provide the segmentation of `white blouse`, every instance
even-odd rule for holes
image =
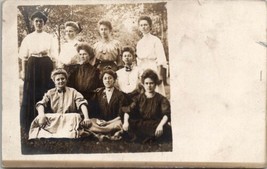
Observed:
[[[77,40],[71,40],[73,41],[69,41],[65,43],[61,46],[61,51],[58,58],[59,64],[57,65],[65,64],[63,65],[68,65],[72,63],[72,61],[76,59],[78,55],[78,53],[76,49],[76,48],[78,45],[79,41]]]
[[[165,55],[163,46],[159,38],[149,33],[150,34],[145,35],[142,39],[138,41],[136,49],[137,51],[137,65],[141,65],[146,62],[154,62],[157,66],[161,65],[166,68],[167,68],[167,64],[166,57]]]
[[[27,59],[31,56],[33,55],[36,57],[41,57],[45,55],[48,56],[52,59],[57,58],[58,54],[58,47],[56,39],[51,35],[44,31],[40,33],[35,32],[28,34],[23,40],[20,47],[19,53],[19,57],[22,59]],[[40,55],[42,52],[44,55]]]
[[[116,73],[117,73],[117,84],[119,89],[125,93],[130,93],[134,91],[137,87],[138,86],[140,73],[138,67],[134,66],[133,66],[131,71],[126,71],[126,69],[124,68],[119,69]]]

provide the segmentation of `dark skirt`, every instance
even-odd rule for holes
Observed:
[[[35,104],[42,99],[45,92],[50,89],[54,87],[54,84],[50,77],[53,69],[53,64],[52,60],[48,57],[30,57],[25,66],[25,77],[23,91],[23,95],[21,108],[20,113],[20,117],[21,127],[26,130],[24,131],[27,133],[29,129],[30,125],[33,120],[38,114],[38,113],[35,107]]]
[[[158,138],[155,137],[155,132],[157,127],[160,122],[161,121],[154,120],[136,119],[130,119],[129,122],[129,128],[130,128],[129,132],[132,134],[134,134],[138,141],[145,142],[149,140],[157,140],[165,142],[170,142],[172,139],[172,133],[171,126],[167,124],[166,123],[163,127],[163,135]]]

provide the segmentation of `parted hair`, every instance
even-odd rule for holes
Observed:
[[[104,25],[108,27],[111,32],[112,30],[112,25],[110,21],[103,19],[99,21],[98,24],[98,28],[100,25]]]
[[[108,66],[104,67],[104,68],[100,75],[100,79],[103,80],[104,75],[107,74],[111,75],[114,79],[115,81],[117,79],[117,75],[116,72],[111,69],[111,66]]]
[[[57,68],[53,70],[51,74],[51,79],[54,81],[56,75],[61,74],[65,76],[67,80],[68,78],[68,74],[65,69],[61,68]]]
[[[64,24],[65,28],[68,26],[74,27],[73,28],[77,31],[75,32],[80,33],[82,30],[82,28],[79,22],[69,21],[68,21]]]
[[[79,52],[81,50],[85,50],[91,58],[94,58],[95,56],[93,48],[87,43],[85,42],[81,42],[81,44],[80,42],[76,48],[77,52]]]
[[[141,20],[146,20],[148,23],[151,29],[152,27],[152,19],[148,16],[140,16],[138,20],[138,24],[139,24]]]
[[[141,82],[143,85],[146,78],[150,78],[156,85],[158,85],[162,82],[159,80],[159,78],[156,72],[151,69],[146,69],[141,76]]]

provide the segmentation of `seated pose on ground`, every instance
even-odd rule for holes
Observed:
[[[88,128],[92,125],[88,115],[87,102],[79,92],[72,88],[66,86],[68,74],[64,69],[59,68],[54,70],[51,74],[51,77],[55,84],[55,88],[48,90],[43,97],[43,99],[36,104],[36,108],[38,112],[38,116],[34,119],[31,125],[29,133],[29,139],[40,138],[80,138],[80,131],[81,127]],[[82,114],[78,112],[82,112]]]
[[[96,137],[98,137],[100,141],[101,140],[105,137],[112,140],[117,140],[121,139],[120,133],[121,135],[122,131],[122,123],[121,119],[123,114],[122,109],[122,107],[127,106],[127,102],[123,93],[114,87],[114,84],[117,77],[116,72],[115,72],[110,68],[112,67],[105,67],[101,74],[101,78],[105,87],[101,89],[97,92],[96,93],[94,97],[94,101],[92,106],[93,108],[92,112],[90,112],[90,116],[95,118],[91,118],[92,124],[92,125],[90,129],[90,133],[94,133]]]
[[[163,139],[171,140],[171,126],[166,122],[170,121],[170,104],[168,100],[163,96],[155,91],[155,89],[159,82],[159,79],[156,73],[152,69],[148,69],[144,71],[141,77],[141,81],[145,90],[145,92],[135,97],[133,102],[128,107],[129,109],[125,111],[124,117],[123,130],[128,132],[129,136],[135,136],[130,139],[138,138],[137,142],[138,141],[145,142],[159,139]]]

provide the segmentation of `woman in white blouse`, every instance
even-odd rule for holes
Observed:
[[[82,29],[79,23],[71,21],[67,21],[64,26],[65,26],[65,35],[66,41],[61,47],[61,51],[59,55],[57,67],[63,68],[64,67],[73,64],[77,60],[78,54],[76,48],[80,42],[78,38],[78,34],[82,31]]]
[[[147,69],[151,69],[157,72],[158,76],[162,82],[162,77],[161,73],[163,68],[167,68],[167,63],[165,54],[163,46],[159,38],[151,34],[150,32],[152,28],[152,21],[150,17],[146,16],[141,16],[138,21],[139,26],[139,30],[141,31],[143,35],[142,39],[139,40],[137,44],[136,50],[137,56],[137,64],[139,68],[143,71]],[[161,83],[156,90],[165,97],[165,90],[163,84]]]
[[[42,99],[42,96],[46,91],[54,86],[52,81],[50,75],[53,69],[53,59],[57,57],[57,50],[58,50],[56,41],[53,36],[43,31],[45,25],[47,20],[47,16],[43,12],[37,11],[31,16],[31,20],[33,24],[35,31],[29,34],[24,38],[20,47],[19,56],[22,60],[22,67],[21,76],[24,80],[23,96],[20,115],[21,115],[21,124],[23,129],[26,129],[26,134],[31,122],[37,114],[35,107],[36,102]]]

